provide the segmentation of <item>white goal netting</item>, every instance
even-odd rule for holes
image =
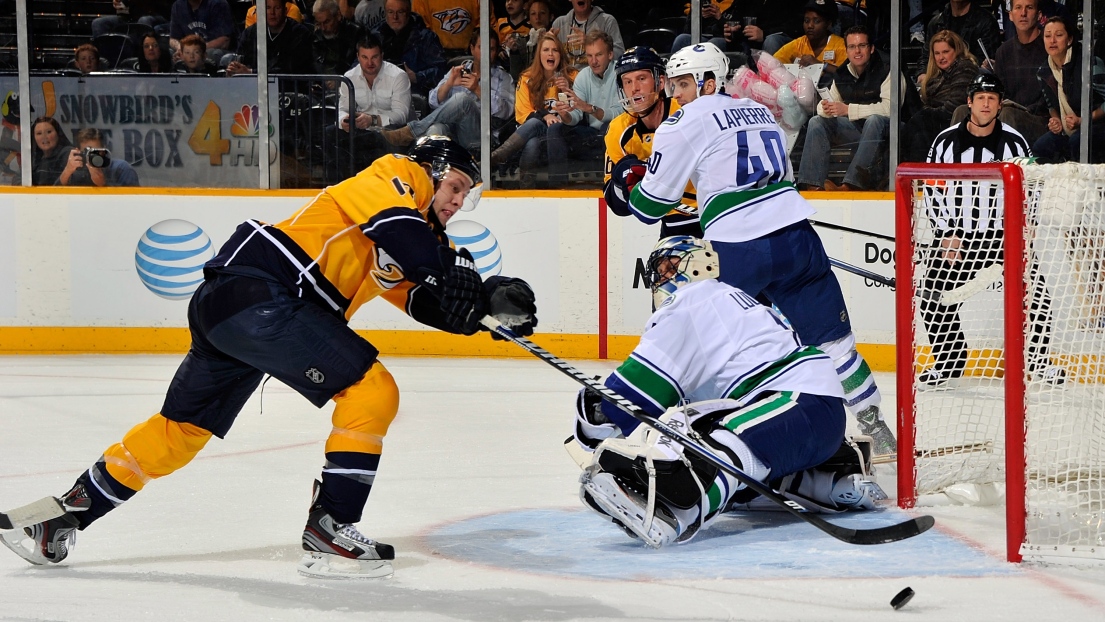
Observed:
[[[912,396],[914,491],[923,504],[925,495],[944,494],[961,501],[971,492],[1006,491],[1007,497],[1024,494],[1025,555],[1059,555],[1105,560],[1105,165],[1024,165],[1024,270],[1019,276],[1024,286],[1025,316],[1022,347],[1004,340],[1006,310],[1003,287],[1003,250],[1006,239],[1019,233],[1006,229],[1002,207],[1005,191],[998,181],[914,180],[912,193],[913,343]],[[1021,402],[1025,419],[1023,490],[1015,489],[1016,480],[1006,472],[1006,356],[1024,360],[1024,392],[1013,382],[1013,400]]]

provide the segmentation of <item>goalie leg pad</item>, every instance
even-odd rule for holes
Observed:
[[[680,534],[678,518],[662,503],[657,503],[650,512],[646,498],[618,480],[614,475],[593,469],[586,469],[581,476],[581,497],[588,506],[605,515],[609,516],[618,524],[653,548],[660,548],[676,541]]]
[[[847,438],[835,454],[828,460],[814,468],[784,476],[777,489],[784,495],[816,511],[834,513],[852,510],[870,510],[876,508],[876,502],[886,500],[887,496],[875,480],[873,473],[869,470],[872,440],[868,437]]]
[[[581,478],[581,499],[592,509],[611,518],[629,533],[658,548],[674,542],[686,542],[711,521],[734,493],[744,487],[734,478],[723,472],[715,465],[692,455],[685,455],[681,446],[652,429],[642,426],[627,439],[607,439],[600,445]],[[740,456],[747,455],[757,478],[761,470],[765,476],[767,470],[731,431],[722,430],[723,435],[730,437],[730,444],[721,443],[709,436],[701,436],[695,429],[707,429],[714,419],[707,416],[714,410],[721,410],[720,415],[733,410],[735,402],[728,401],[720,406],[700,412],[691,405],[682,410],[672,408],[661,418],[673,427],[685,430],[720,456],[739,468],[744,468]],[[740,445],[744,452],[732,450],[732,444]]]

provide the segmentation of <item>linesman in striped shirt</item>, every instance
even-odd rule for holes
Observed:
[[[997,182],[952,182],[925,187],[926,208],[934,234],[922,286],[924,292],[947,292],[972,281],[981,270],[1003,262],[1003,208]],[[1004,87],[996,76],[982,72],[967,89],[968,118],[940,133],[931,146],[927,159],[931,163],[989,163],[1032,156],[1028,142],[1018,131],[997,119],[1002,106]],[[968,356],[968,348],[959,317],[960,304],[941,305],[931,296],[922,296],[920,302],[921,315],[931,344],[935,363],[918,377],[923,384],[936,387],[963,375]],[[1049,340],[1050,299],[1033,262],[1030,271],[1034,290],[1029,315],[1033,328],[1029,336],[1029,372],[1043,374],[1052,382],[1061,383],[1064,379],[1062,369],[1050,366],[1047,353]]]

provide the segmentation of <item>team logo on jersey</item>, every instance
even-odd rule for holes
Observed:
[[[325,380],[325,375],[321,371],[314,367],[310,367],[305,371],[305,375],[312,383],[317,384],[322,384]]]
[[[375,249],[375,263],[370,272],[373,278],[382,289],[389,290],[395,287],[404,281],[404,276],[401,269],[395,260],[388,255],[384,250],[377,246]]]
[[[664,125],[675,125],[680,120],[683,115],[684,111],[681,109],[676,111],[663,122]]]
[[[435,13],[432,16],[437,19],[441,25],[442,29],[452,34],[458,34],[466,29],[472,22],[472,16],[467,10],[458,7]]]

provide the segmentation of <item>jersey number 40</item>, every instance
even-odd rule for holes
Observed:
[[[757,132],[737,132],[738,152],[736,162],[736,180],[739,188],[760,187],[786,179],[789,163],[786,151],[785,137],[779,131],[769,130],[762,130]]]

